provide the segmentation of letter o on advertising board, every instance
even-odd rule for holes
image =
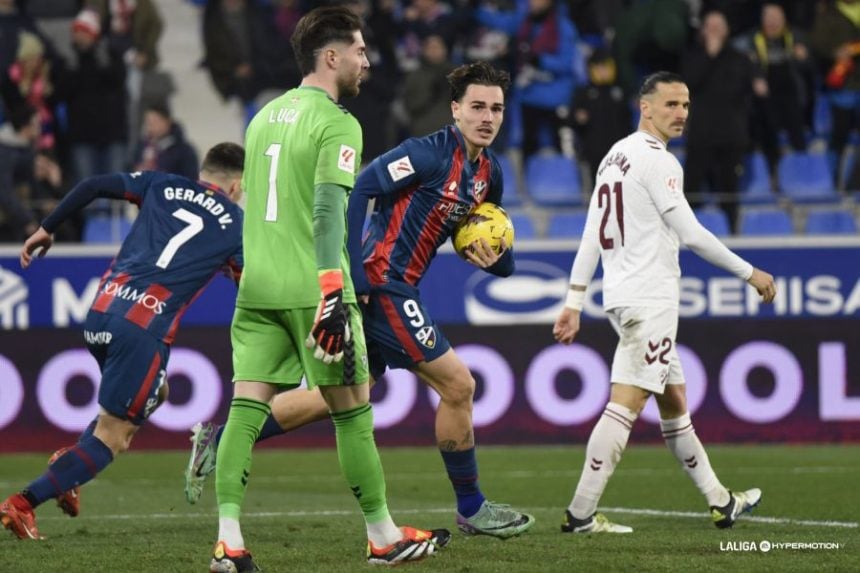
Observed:
[[[541,418],[556,425],[565,426],[581,424],[590,420],[604,409],[609,393],[609,371],[602,357],[595,351],[583,345],[575,344],[571,346],[554,345],[540,352],[533,360],[526,374],[526,396],[531,407]],[[558,374],[565,370],[573,370],[578,374],[582,382],[582,388],[578,396],[572,399],[565,399],[559,396],[555,387]]]
[[[87,350],[75,349],[62,352],[53,357],[43,366],[36,384],[36,396],[41,410],[48,421],[59,428],[69,432],[82,431],[99,412],[97,389],[101,376],[98,365]],[[96,389],[89,403],[79,406],[71,405],[66,398],[66,386],[73,376],[82,376],[88,378]]]
[[[18,415],[24,399],[24,389],[22,381],[18,372],[14,364],[3,356],[0,355],[0,394],[0,429],[10,424]]]
[[[480,374],[484,382],[482,396],[475,400],[473,406],[473,427],[478,428],[490,425],[499,420],[509,408],[513,400],[515,391],[513,374],[506,360],[496,351],[490,347],[479,345],[462,345],[455,348],[457,355],[467,366],[471,370]],[[428,388],[428,396],[434,408],[438,408],[440,398],[433,388]]]
[[[754,423],[767,423],[779,420],[787,415],[794,409],[801,397],[803,381],[802,370],[794,355],[781,345],[769,342],[750,342],[739,347],[726,358],[720,373],[720,389],[721,397],[727,409],[739,419]],[[774,375],[775,388],[769,397],[757,397],[751,393],[747,384],[748,375],[756,367],[766,368]]]
[[[417,394],[417,377],[407,370],[397,369],[388,369],[384,375],[386,390],[384,397],[380,400],[373,402],[373,408],[374,428],[385,429],[396,425],[405,419],[414,406]]]
[[[189,400],[185,404],[178,405],[167,402],[163,403],[149,418],[155,425],[165,430],[184,431],[200,420],[210,420],[217,412],[222,396],[222,384],[220,375],[215,367],[207,357],[198,351],[186,348],[176,348],[171,351],[167,369],[168,381],[171,375],[181,374],[189,380],[192,387]]]

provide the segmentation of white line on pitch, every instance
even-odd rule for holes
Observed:
[[[179,512],[171,513],[94,515],[82,515],[75,519],[119,520],[191,518],[196,519],[203,517],[215,519],[216,513],[209,511],[197,513]],[[741,520],[781,525],[794,525],[841,528],[860,528],[859,522],[826,521],[757,516],[743,516]],[[352,510],[316,510],[306,511],[243,512],[243,518],[298,517],[323,517],[355,515],[359,512]],[[639,508],[607,507],[599,509],[604,512],[663,517],[673,517],[705,519],[710,517],[708,513],[659,510]],[[447,513],[454,512],[451,507],[445,508],[431,508],[395,509],[394,514]],[[537,512],[561,512],[558,507],[541,507],[539,508],[523,508]],[[69,519],[65,516],[40,516],[39,520],[50,520]]]

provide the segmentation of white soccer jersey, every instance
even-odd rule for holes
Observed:
[[[599,245],[604,274],[603,283],[604,309],[632,306],[678,308],[680,271],[678,259],[679,237],[664,221],[662,215],[686,200],[683,194],[683,171],[679,162],[660,139],[639,130],[616,143],[601,161],[589,207],[584,239],[588,237]]]

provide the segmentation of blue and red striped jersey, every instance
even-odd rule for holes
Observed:
[[[182,315],[217,272],[228,269],[237,278],[242,268],[242,211],[222,190],[205,182],[192,180],[176,175],[153,172],[121,174],[124,187],[115,194],[139,205],[140,211],[118,254],[102,278],[91,311],[118,315],[148,331],[168,344],[172,343]]]
[[[503,185],[501,167],[491,151],[485,148],[474,162],[469,161],[462,135],[455,125],[423,137],[409,139],[375,159],[360,176],[356,184],[357,191],[373,186],[376,203],[363,244],[362,252],[367,279],[371,285],[379,285],[394,280],[417,286],[439,248],[452,234],[457,224],[477,205],[485,201],[501,204]]]

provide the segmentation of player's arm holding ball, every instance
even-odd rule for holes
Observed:
[[[467,261],[491,274],[503,277],[511,276],[515,269],[512,245],[508,245],[503,236],[500,240],[499,253],[495,252],[487,241],[483,238],[472,243],[469,248],[465,250],[464,256]],[[492,167],[490,187],[486,201],[501,207],[501,203],[503,187],[503,182],[501,169],[496,159],[492,157]]]

